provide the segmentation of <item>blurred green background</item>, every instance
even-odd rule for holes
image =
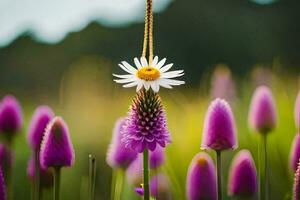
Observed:
[[[168,6],[160,12],[155,14],[154,45],[156,54],[161,57],[167,57],[167,61],[174,63],[175,69],[185,69],[185,86],[171,90],[161,90],[161,94],[166,110],[173,143],[167,147],[167,160],[162,169],[170,178],[174,199],[185,200],[185,180],[188,166],[193,156],[200,151],[201,134],[205,113],[211,99],[216,96],[227,98],[233,107],[238,128],[239,149],[245,148],[250,149],[256,161],[259,137],[248,129],[247,117],[250,99],[255,86],[263,84],[272,87],[278,108],[279,118],[278,128],[270,135],[269,151],[270,155],[270,199],[290,199],[293,176],[288,167],[288,157],[291,143],[296,131],[293,115],[294,103],[299,87],[300,61],[299,57],[300,41],[300,25],[297,20],[300,16],[300,1],[296,0],[261,1],[257,2],[242,0],[223,1],[219,0],[177,0],[169,2]],[[128,108],[135,93],[135,89],[124,89],[112,81],[112,73],[120,72],[117,65],[122,59],[132,63],[134,57],[140,56],[143,33],[142,15],[134,22],[121,24],[117,26],[92,21],[80,31],[72,32],[62,40],[52,43],[38,39],[30,28],[9,44],[0,47],[0,95],[13,94],[20,100],[24,111],[25,127],[16,140],[15,146],[16,154],[14,169],[14,199],[30,199],[30,184],[26,176],[26,167],[30,152],[26,140],[26,134],[29,121],[36,106],[43,104],[50,105],[57,114],[64,117],[69,126],[76,153],[76,162],[73,168],[63,170],[62,181],[62,200],[87,199],[88,154],[92,153],[97,159],[97,181],[96,192],[97,199],[109,199],[110,194],[111,170],[105,162],[106,153],[115,120],[127,114]],[[222,64],[227,65],[232,72],[225,71],[220,77],[230,80],[225,88],[217,82],[218,76],[214,69]],[[225,152],[224,157],[224,185],[227,185],[227,172],[232,158],[235,152]],[[128,185],[125,200],[137,198]],[[45,193],[45,199],[51,199],[51,190]]]

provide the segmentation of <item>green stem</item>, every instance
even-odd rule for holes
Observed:
[[[125,175],[123,170],[122,169],[118,169],[117,172],[116,182],[115,195],[115,199],[113,200],[121,200],[123,189],[124,179],[124,175]]]
[[[260,183],[260,200],[267,200],[268,198],[268,174],[267,169],[268,165],[267,160],[267,134],[263,134],[262,138],[262,142],[259,149],[260,158],[259,160],[260,164],[259,165]]]
[[[94,159],[92,155],[89,155],[89,185],[90,199],[93,200],[95,199],[95,188],[96,172],[96,162],[95,157]]]
[[[35,200],[40,200],[40,167],[39,154],[39,150],[38,150],[34,152],[35,160],[34,159],[35,169],[35,179],[34,183],[35,185],[34,189],[35,195],[34,193],[35,197]]]
[[[222,170],[221,161],[221,151],[216,150],[218,151],[216,151],[217,157],[217,182],[218,196],[218,200],[222,200],[222,175],[221,168]]]
[[[148,200],[150,199],[149,188],[149,163],[148,159],[149,155],[148,155],[149,153],[147,149],[145,149],[143,155],[143,177],[144,185],[143,183],[144,191],[144,200]]]
[[[112,175],[111,188],[111,200],[115,200],[115,196],[116,184],[117,170],[118,169],[113,169]]]
[[[54,170],[54,196],[53,194],[54,200],[59,200],[60,190],[60,185],[61,171],[60,173],[61,169],[60,167],[55,167]]]

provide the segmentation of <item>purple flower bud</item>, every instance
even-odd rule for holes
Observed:
[[[250,127],[259,132],[260,133],[265,134],[269,132],[275,128],[277,120],[277,116],[275,104],[273,96],[271,91],[268,87],[264,86],[259,86],[255,91],[253,95],[250,107],[249,114],[249,121]]]
[[[295,135],[291,148],[290,155],[290,168],[294,171],[296,171],[298,166],[298,162],[300,158],[300,131],[299,133]]]
[[[169,182],[168,178],[164,175],[162,174],[158,174],[154,176],[153,176],[150,181],[150,195],[156,199],[159,199],[168,200],[172,199],[171,194]]]
[[[255,164],[252,157],[250,152],[247,150],[241,150],[235,157],[231,165],[229,177],[228,191],[229,195],[235,196],[246,197],[251,197],[255,195],[256,194],[258,185],[257,184],[257,176]]]
[[[112,141],[109,147],[107,154],[107,158],[106,158],[108,165],[112,167],[113,168],[119,168],[119,167],[124,169],[128,167],[131,162],[136,159],[137,155],[137,153],[133,150],[129,148],[126,148],[123,142],[121,141],[122,137],[122,133],[121,131],[125,123],[125,119],[122,118],[117,121],[114,128]]]
[[[158,145],[154,151],[150,152],[149,157],[149,164],[151,165],[149,165],[151,169],[155,169],[160,167],[163,163],[165,161],[165,157],[164,148],[163,148],[159,146]]]
[[[53,177],[52,173],[50,169],[42,169],[40,166],[40,186],[44,188],[52,187],[53,185]],[[33,157],[31,157],[28,163],[27,170],[27,175],[30,180],[30,181],[34,182],[35,180],[35,176],[36,176],[35,172],[36,168],[35,167],[35,163]]]
[[[22,125],[22,112],[21,107],[16,98],[8,95],[4,97],[1,103],[0,108],[0,132],[7,134],[7,136],[11,137],[13,135],[11,134],[15,134],[21,129]]]
[[[144,196],[144,188],[140,187],[138,187],[134,189],[137,194],[141,196]]]
[[[42,142],[40,154],[40,160],[42,168],[57,167],[72,166],[74,162],[75,156],[73,146],[71,141],[67,124],[64,121],[61,117],[54,117],[49,123],[46,128],[45,134]]]
[[[206,114],[205,119],[204,127],[202,137],[202,142],[201,146],[203,150],[208,148],[213,149],[218,151],[223,150],[229,149],[233,149],[237,148],[237,140],[235,123],[234,119],[233,114],[229,105],[226,101],[218,98],[213,101],[210,105]]]
[[[126,124],[123,130],[123,141],[126,147],[128,147],[138,152],[143,152],[145,148],[151,151],[155,150],[156,146],[159,145],[162,147],[165,147],[167,143],[170,143],[170,137],[169,132],[166,125],[166,119],[164,110],[159,96],[151,90],[146,91],[142,90],[136,96],[131,107],[129,115],[126,120]]]
[[[126,171],[126,176],[128,183],[134,186],[135,186],[139,187],[140,185],[143,181],[143,159],[142,154],[138,154],[137,158],[130,164]]]
[[[296,126],[299,130],[300,128],[300,92],[299,90],[296,100],[295,105],[295,109],[294,114],[295,112],[295,118]]]
[[[217,198],[217,183],[214,164],[211,158],[208,154],[202,152],[195,155],[189,167],[187,177],[187,183],[186,187],[188,200],[205,200],[207,199],[212,200],[216,200]]]
[[[46,127],[49,122],[54,116],[54,114],[50,107],[46,106],[39,106],[35,111],[32,118],[29,128],[28,133],[28,141],[34,151],[36,151],[40,150],[40,146],[43,138]]]
[[[3,174],[1,167],[0,168],[0,200],[6,200],[7,198],[6,193],[6,189],[5,182]]]
[[[300,196],[300,162],[299,160],[298,165],[294,178],[293,194],[293,200],[299,200]]]
[[[0,144],[0,164],[3,175],[6,178],[10,175],[8,174],[13,165],[14,155],[11,149],[2,144]]]

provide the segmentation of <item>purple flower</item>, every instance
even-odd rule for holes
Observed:
[[[156,146],[159,145],[164,148],[166,144],[170,142],[170,136],[166,124],[166,119],[163,107],[160,98],[157,93],[150,90],[146,91],[142,90],[136,96],[131,107],[129,115],[126,120],[126,123],[123,130],[123,141],[127,147],[131,148],[138,152],[142,152],[146,149],[149,149],[151,151],[155,150]]]
[[[295,109],[294,114],[295,112],[295,118],[296,126],[299,130],[300,128],[300,92],[299,90],[296,100],[295,105]]]
[[[252,157],[250,152],[247,150],[241,150],[235,157],[233,160],[230,170],[229,178],[228,191],[229,195],[235,196],[246,197],[250,197],[255,195],[256,194],[258,185],[257,184],[257,176],[255,164]]]
[[[229,68],[225,65],[221,65],[218,65],[214,71],[211,82],[211,90],[210,92],[213,99],[217,98],[221,98],[225,99],[230,102],[232,102],[236,97],[235,85],[233,79],[232,81],[232,76]]]
[[[203,150],[208,148],[213,149],[218,151],[223,150],[229,149],[233,149],[237,148],[237,140],[235,123],[234,119],[233,114],[229,105],[226,101],[218,98],[213,101],[210,105],[206,114],[205,119],[204,127],[202,137],[202,142],[201,146]]]
[[[22,112],[21,107],[16,98],[8,95],[3,98],[0,107],[0,132],[5,133],[7,133],[7,136],[11,137],[12,135],[16,133],[21,129],[22,125]]]
[[[144,188],[140,187],[138,187],[134,189],[137,194],[141,196],[144,196]]]
[[[126,171],[126,176],[128,183],[132,185],[137,186],[139,187],[143,180],[143,159],[142,154],[138,154],[137,158],[130,164]]]
[[[290,168],[294,171],[296,171],[298,166],[298,162],[300,158],[300,131],[299,133],[295,135],[292,145],[290,153]]]
[[[263,134],[265,134],[269,132],[273,129],[275,128],[277,120],[277,116],[274,99],[271,91],[268,87],[264,86],[261,86],[256,89],[252,98],[252,99],[249,112],[249,121],[250,127],[259,132]]]
[[[54,117],[49,123],[46,128],[45,134],[42,142],[40,154],[40,159],[41,165],[45,170],[45,168],[54,167],[54,168],[68,166],[73,166],[75,156],[73,146],[69,134],[68,126],[61,117]]]
[[[120,168],[118,167],[124,168],[124,169],[128,167],[131,162],[136,159],[137,155],[137,153],[131,149],[125,147],[124,143],[121,141],[122,137],[122,135],[121,130],[125,123],[125,119],[120,119],[116,121],[115,127],[113,131],[113,137],[107,153],[107,157],[106,159],[108,164],[113,168]]]
[[[155,169],[160,167],[164,162],[165,161],[165,157],[164,148],[163,148],[159,146],[157,146],[155,150],[151,152],[150,151],[149,158],[149,164],[151,165],[149,165],[151,169]]]
[[[217,198],[217,182],[216,178],[215,169],[213,162],[209,155],[203,152],[202,152],[195,155],[189,167],[187,177],[187,183],[186,187],[188,200],[205,200],[207,199],[212,200],[216,200]]]
[[[164,175],[162,174],[158,174],[154,176],[153,176],[150,181],[150,195],[156,199],[170,200],[171,198],[171,194],[169,182],[168,178]]]
[[[6,193],[6,189],[5,182],[3,174],[1,167],[0,168],[0,200],[6,200],[7,198]]]
[[[299,160],[298,165],[294,178],[293,194],[293,200],[299,200],[300,196],[300,162]]]
[[[43,138],[46,127],[48,123],[54,116],[54,114],[51,108],[47,106],[39,106],[35,111],[32,118],[29,128],[28,133],[28,141],[34,151],[36,151],[40,150],[40,146]]]
[[[2,144],[0,144],[0,164],[3,175],[6,178],[10,175],[8,174],[13,165],[14,155],[11,149]]]
[[[51,170],[47,169],[42,169],[40,166],[40,183],[41,187],[45,188],[52,187],[53,185],[53,176]],[[35,181],[35,172],[36,168],[35,167],[35,163],[33,157],[29,160],[27,168],[27,175],[29,179],[33,182]]]

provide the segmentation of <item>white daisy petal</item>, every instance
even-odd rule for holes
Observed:
[[[120,62],[129,70],[134,73],[138,70],[125,61]]]
[[[153,81],[151,84],[151,87],[153,91],[157,93],[159,90],[159,83],[158,85],[157,81]]]
[[[148,65],[148,63],[145,57],[141,57],[140,61],[141,59],[141,63],[143,67],[147,67]]]
[[[152,62],[151,66],[154,67],[155,67],[158,61],[158,56],[155,56]]]
[[[179,77],[184,75],[185,74],[181,72],[184,72],[181,70],[177,70],[179,71],[174,71],[168,72],[161,74],[161,78],[172,78]]]
[[[158,82],[160,86],[164,87],[165,88],[172,89],[173,87],[166,83],[165,80],[166,79],[160,79]]]
[[[124,88],[132,87],[137,85],[139,83],[137,81],[123,85]]]
[[[173,65],[173,63],[169,63],[171,64],[166,65],[160,69],[160,72],[163,73],[169,70]]]
[[[143,80],[138,80],[138,84],[136,89],[137,93],[143,86]]]
[[[139,58],[134,58],[134,60],[135,64],[138,69],[142,68],[142,66],[138,59]]]
[[[166,58],[165,58],[161,60],[156,66],[157,69],[159,69],[165,64],[166,60]]]
[[[184,81],[175,80],[169,79],[164,79],[164,82],[167,84],[172,85],[170,86],[175,85],[181,85],[185,83]]]
[[[131,74],[124,75],[120,75],[114,74],[112,75],[118,78],[134,78],[135,76]]]
[[[133,73],[124,66],[122,64],[118,64],[120,67],[121,68],[125,71],[131,74],[135,74]]]
[[[144,84],[144,88],[147,90],[149,90],[150,86],[150,82],[149,81],[145,81]]]
[[[136,80],[131,78],[129,79],[115,79],[114,81],[118,83],[129,83],[134,81]]]

